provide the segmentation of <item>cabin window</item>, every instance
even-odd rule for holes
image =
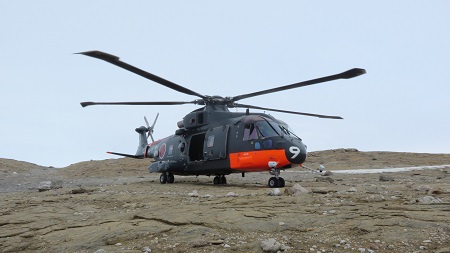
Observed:
[[[245,124],[243,140],[245,141],[247,140],[251,140],[258,139],[257,132],[257,130],[254,123],[250,123],[252,124]]]
[[[170,145],[168,151],[168,156],[172,156],[173,152],[173,145]]]
[[[207,142],[207,147],[210,148],[214,146],[214,135],[210,135],[209,137],[208,135]]]
[[[180,143],[178,146],[178,147],[180,151],[180,153],[184,153],[185,149],[185,143],[183,142],[184,143]]]

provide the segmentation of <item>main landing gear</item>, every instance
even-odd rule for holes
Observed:
[[[221,184],[227,184],[227,181],[225,175],[218,175],[220,176],[215,176],[213,180],[214,185]]]
[[[174,175],[170,172],[165,172],[167,173],[162,173],[160,176],[160,182],[161,184],[170,183],[174,183],[175,177],[174,179]]]
[[[270,173],[276,176],[270,178],[268,182],[268,186],[271,188],[275,188],[280,187],[280,188],[285,187],[285,180],[281,177],[279,177],[280,173],[280,169],[275,169],[277,168],[273,169],[272,169]]]

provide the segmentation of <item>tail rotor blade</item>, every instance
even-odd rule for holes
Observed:
[[[144,117],[144,121],[145,119],[146,125],[149,129],[150,127],[150,126],[146,117],[145,115]]]
[[[144,119],[146,123],[148,131],[147,134],[147,140],[149,136],[150,137],[151,137],[152,142],[154,142],[154,138],[153,138],[152,134],[154,130],[154,127],[159,116],[159,113],[157,113],[157,115],[152,125],[153,126],[150,126],[148,121],[145,115],[144,118]]]
[[[157,115],[151,127],[152,131],[154,127],[159,116],[159,113],[157,113]]]
[[[149,135],[151,137],[152,141],[153,142],[154,142],[153,138],[151,134],[152,130],[146,117],[145,115],[144,118],[147,128],[147,136],[146,136],[148,140]]]
[[[147,139],[149,135],[150,136],[153,144],[154,140],[154,139],[151,133],[151,131],[149,131],[148,134]]]

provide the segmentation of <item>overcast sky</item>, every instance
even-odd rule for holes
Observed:
[[[62,167],[76,162],[112,158],[106,151],[135,154],[139,137],[133,130],[144,124],[144,114],[151,121],[160,112],[154,135],[157,139],[173,134],[177,128],[176,122],[199,106],[101,106],[82,108],[79,103],[85,101],[191,101],[197,98],[179,93],[103,61],[74,53],[98,49],[118,56],[124,61],[205,95],[234,96],[342,72],[355,67],[367,69],[367,74],[350,80],[340,80],[242,100],[244,104],[321,114],[342,116],[345,120],[331,120],[277,113],[272,115],[287,122],[308,146],[309,151],[343,148],[355,148],[365,151],[395,151],[437,153],[450,153],[450,1],[275,1],[66,1],[18,1],[0,1],[0,88],[0,157],[26,161],[46,166]]]

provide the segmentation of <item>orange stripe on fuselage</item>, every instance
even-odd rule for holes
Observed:
[[[279,150],[264,150],[232,153],[229,155],[230,159],[230,165],[231,169],[242,171],[250,172],[259,171],[266,171],[270,169],[268,165],[268,161],[273,161],[278,163],[277,167],[280,168],[289,164],[290,164],[285,155],[284,148]]]

